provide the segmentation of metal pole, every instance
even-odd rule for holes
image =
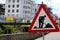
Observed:
[[[44,40],[44,31],[42,34],[43,40]]]
[[[16,27],[16,19],[14,19],[15,25],[14,23],[14,27]]]
[[[7,30],[7,35],[8,33],[8,28]]]

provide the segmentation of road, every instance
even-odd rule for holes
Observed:
[[[60,40],[60,32],[53,32],[55,33],[50,33],[45,36],[43,37],[45,37],[44,40]],[[43,40],[42,36],[41,38],[34,39],[37,40]]]

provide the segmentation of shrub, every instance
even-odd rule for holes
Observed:
[[[15,28],[11,25],[5,25],[5,32],[6,34],[8,30],[8,34],[12,33],[13,32],[13,28]]]
[[[0,28],[0,34],[4,33],[3,32],[2,28]]]

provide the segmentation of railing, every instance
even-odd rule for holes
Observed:
[[[32,23],[0,23],[0,24],[5,25],[30,25]]]

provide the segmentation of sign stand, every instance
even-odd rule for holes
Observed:
[[[42,34],[43,40],[44,40],[44,31]]]

